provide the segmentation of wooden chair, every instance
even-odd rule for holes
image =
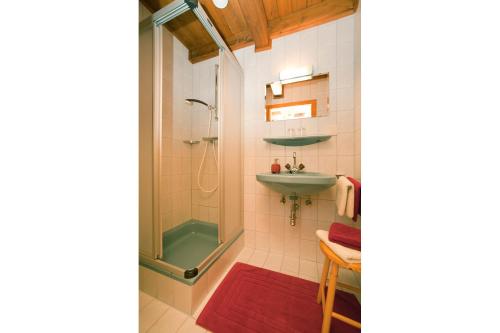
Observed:
[[[333,311],[335,296],[335,290],[337,286],[345,288],[359,293],[360,289],[353,287],[337,281],[337,279],[339,268],[343,268],[361,273],[361,263],[347,263],[337,255],[321,240],[320,243],[320,250],[324,253],[325,257],[321,279],[317,297],[318,304],[322,304],[323,310],[323,314],[322,333],[326,333],[330,331],[331,317],[335,318],[357,328],[361,329],[361,323]],[[330,274],[328,289],[326,296],[324,291],[330,266],[330,262],[332,267]]]

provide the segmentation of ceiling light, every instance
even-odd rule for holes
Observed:
[[[280,72],[280,80],[282,84],[290,83],[295,82],[312,79],[312,73],[313,75],[312,66],[306,66],[304,67],[287,69]]]
[[[226,7],[228,3],[228,0],[212,0],[215,6],[218,8],[222,9]]]

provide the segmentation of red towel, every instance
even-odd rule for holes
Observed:
[[[357,221],[358,214],[361,215],[361,183],[355,179],[351,177],[347,177],[348,180],[353,184],[354,188],[354,212],[352,220]]]
[[[361,250],[361,230],[357,228],[352,227],[339,223],[333,223],[330,227],[328,237],[330,241],[355,250]]]

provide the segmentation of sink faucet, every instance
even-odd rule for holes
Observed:
[[[296,152],[293,152],[293,166],[290,166],[290,165],[288,162],[285,166],[286,169],[290,171],[288,172],[294,174],[304,169],[305,167],[301,162],[298,167],[296,164]]]

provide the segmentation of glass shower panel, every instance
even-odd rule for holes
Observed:
[[[242,119],[243,73],[241,67],[232,54],[224,51],[220,51],[219,55],[221,83],[220,84],[220,109],[221,157],[221,172],[224,176],[221,182],[222,194],[221,205],[223,232],[223,240],[230,240],[242,230],[243,226],[243,197],[242,199],[243,189],[242,141],[243,133]]]
[[[139,249],[140,253],[150,258],[154,258],[154,225],[153,202],[153,137],[153,58],[154,54],[153,29],[151,22],[147,19],[139,24]]]
[[[182,36],[184,23],[197,21],[192,12],[187,12],[166,23],[162,29],[162,121],[160,205],[160,215],[162,230],[162,253],[161,260],[185,270],[190,270],[198,266],[219,245],[218,234],[218,177],[217,172],[218,134],[215,99],[215,65],[218,61],[216,56],[215,61],[210,60],[194,64],[190,60],[190,50],[177,38]]]

